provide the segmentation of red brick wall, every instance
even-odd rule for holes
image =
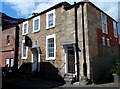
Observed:
[[[2,67],[6,66],[6,58],[7,56],[14,57],[14,52],[3,52],[2,55]]]
[[[110,38],[110,45],[118,45],[118,38],[115,38],[114,35],[113,24],[113,20],[109,18],[111,17],[107,17],[107,22],[108,34],[105,34],[101,31],[103,30],[99,28],[97,28],[97,39],[98,43],[102,43],[102,38],[104,35],[105,39],[106,44],[107,42],[107,38]]]
[[[2,31],[2,67],[6,66],[5,65],[6,58],[7,56],[14,57],[15,45],[15,33],[16,27],[13,27]],[[9,45],[5,42],[7,42],[7,36],[10,35],[10,45]],[[12,50],[14,51],[9,51]]]
[[[119,46],[120,44],[120,34],[119,36]]]

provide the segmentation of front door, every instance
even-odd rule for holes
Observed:
[[[74,48],[72,47],[68,47],[68,73],[75,73],[75,55]]]
[[[33,62],[32,67],[32,71],[38,71],[38,53],[37,49],[33,49],[32,51],[33,55]]]

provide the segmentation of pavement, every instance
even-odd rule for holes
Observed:
[[[111,88],[116,89],[120,89],[120,83],[111,83],[99,84],[83,85],[78,84],[80,83],[75,83],[73,84],[61,82],[50,80],[37,77],[20,77],[16,76],[11,78],[5,79],[2,81],[2,89],[45,89],[43,88],[47,89],[46,88],[54,89],[58,89],[73,88],[80,88],[78,89],[83,88],[81,89],[86,88],[91,88],[91,87],[96,89],[98,87],[109,87],[109,89]]]

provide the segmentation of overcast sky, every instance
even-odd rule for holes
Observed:
[[[40,12],[58,3],[66,1],[71,4],[74,4],[75,1],[78,2],[82,1],[83,0],[0,0],[2,2],[0,6],[2,6],[2,10],[1,8],[0,11],[12,17],[17,18],[27,18],[34,12]],[[90,1],[95,4],[95,5],[101,9],[113,18],[118,21],[118,3],[120,0],[88,0]]]

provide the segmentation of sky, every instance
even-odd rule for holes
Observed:
[[[9,16],[16,18],[27,18],[31,16],[33,12],[39,12],[43,11],[52,6],[58,3],[66,1],[71,4],[74,4],[75,1],[78,2],[82,1],[83,0],[25,0],[27,1],[23,0],[0,0],[0,12],[2,12],[8,15]],[[106,13],[111,16],[111,17],[117,21],[119,20],[118,15],[118,3],[120,0],[88,0],[90,1],[95,4],[95,5],[101,9]],[[120,26],[120,23],[119,26],[119,27],[120,30]],[[119,29],[119,31],[119,35],[120,33]]]

